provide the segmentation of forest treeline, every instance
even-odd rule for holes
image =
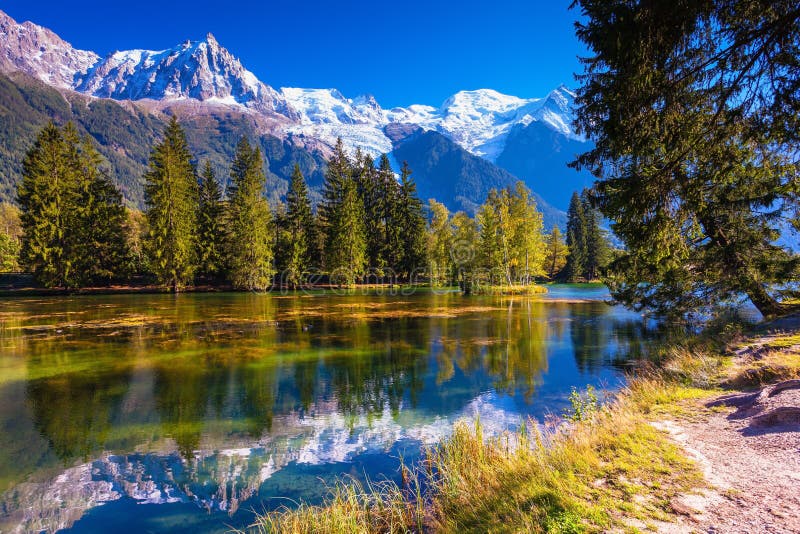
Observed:
[[[75,126],[46,125],[25,157],[17,194],[19,208],[5,203],[0,213],[0,271],[27,270],[45,287],[76,288],[128,283],[133,276],[148,276],[154,283],[177,291],[196,284],[226,286],[246,290],[326,284],[349,286],[361,283],[428,283],[435,286],[460,286],[465,293],[498,286],[532,287],[536,281],[561,279],[573,281],[598,279],[610,256],[606,236],[585,192],[572,198],[566,241],[557,227],[546,233],[530,191],[520,181],[512,188],[492,190],[473,218],[463,212],[451,214],[443,204],[431,198],[426,205],[418,196],[411,169],[404,163],[397,178],[386,154],[377,162],[359,150],[350,156],[339,139],[328,162],[321,204],[312,207],[308,187],[298,165],[294,168],[285,201],[273,206],[264,198],[265,162],[260,150],[243,137],[238,143],[224,191],[209,161],[197,166],[180,123],[173,117],[164,131],[163,139],[153,147],[147,172],[143,177],[146,211],[128,209],[90,138],[80,136]]]

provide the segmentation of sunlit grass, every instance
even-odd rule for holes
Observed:
[[[520,431],[486,439],[479,423],[458,422],[451,436],[427,451],[415,471],[404,470],[403,485],[384,483],[377,489],[344,483],[336,488],[324,505],[285,509],[265,515],[252,529],[256,531],[301,533],[322,532],[585,532],[630,531],[642,528],[657,529],[659,522],[672,521],[671,499],[705,486],[701,473],[680,447],[651,423],[666,417],[696,417],[698,402],[720,394],[724,385],[745,371],[767,366],[788,370],[780,377],[800,376],[799,334],[775,336],[758,360],[734,359],[725,350],[726,334],[692,338],[685,343],[663,347],[659,364],[641,369],[636,378],[609,403],[574,422],[543,431],[537,425],[524,425]]]
[[[479,284],[473,288],[474,294],[483,295],[531,295],[546,294],[548,291],[546,287],[542,285],[533,284],[525,285],[481,285]]]

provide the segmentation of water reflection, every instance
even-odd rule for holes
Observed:
[[[231,524],[246,524],[249,509],[276,506],[275,497],[318,498],[323,490],[317,477],[344,473],[395,476],[396,456],[414,457],[421,443],[433,443],[448,433],[457,417],[480,415],[490,433],[516,425],[523,416],[562,411],[571,386],[619,384],[621,367],[631,354],[641,355],[654,334],[638,317],[598,302],[545,301],[523,298],[464,298],[456,294],[426,294],[404,297],[282,297],[208,294],[11,300],[0,304],[0,489],[3,493],[0,531],[69,528],[89,530],[94,518],[113,511],[122,528],[135,529],[123,521],[143,511],[130,503],[160,504],[146,511],[157,531],[179,503],[193,505],[179,514],[195,530],[224,530]],[[211,512],[211,522],[200,511]]]

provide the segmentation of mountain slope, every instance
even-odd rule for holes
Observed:
[[[567,166],[577,155],[591,149],[590,143],[569,137],[539,122],[532,122],[527,125],[520,124],[511,129],[505,142],[505,147],[494,162],[500,167],[517,176],[549,202],[559,209],[566,210],[572,192],[591,186],[594,178],[587,172],[578,172]]]
[[[24,154],[32,145],[39,130],[51,119],[59,125],[72,120],[81,132],[94,138],[128,204],[143,207],[143,192],[141,178],[145,171],[152,146],[161,137],[168,116],[135,103],[91,98],[72,92],[63,93],[25,74],[17,73],[9,76],[0,74],[0,200],[13,201],[16,195],[15,186],[20,176]],[[315,150],[308,150],[291,138],[282,139],[272,135],[259,133],[257,125],[244,113],[208,109],[199,114],[177,108],[169,110],[180,116],[192,151],[200,161],[210,160],[222,183],[226,183],[236,144],[240,137],[247,136],[259,145],[267,161],[268,186],[267,193],[273,201],[285,193],[294,163],[298,162],[312,185],[319,189],[323,180],[324,156]]]
[[[446,136],[437,132],[418,129],[398,142],[392,154],[397,161],[406,161],[414,172],[413,176],[416,181],[420,197],[426,201],[433,198],[442,202],[452,211],[462,210],[472,215],[484,201],[490,189],[497,188],[512,187],[517,181],[517,177],[487,161],[468,152]],[[554,208],[538,195],[534,193],[538,208],[543,214],[545,228],[549,230],[554,224],[564,228],[567,214]]]
[[[141,179],[152,143],[157,139],[167,115],[176,115],[184,124],[198,158],[211,160],[224,182],[235,143],[242,134],[259,143],[269,160],[269,193],[275,198],[284,191],[292,162],[299,161],[316,191],[321,184],[325,159],[339,136],[352,151],[357,147],[375,156],[397,148],[387,129],[411,126],[440,135],[423,137],[437,153],[419,160],[427,175],[418,181],[450,205],[473,209],[489,189],[511,180],[494,165],[495,159],[513,175],[521,176],[534,190],[543,189],[545,201],[564,206],[572,190],[560,187],[570,172],[550,171],[566,159],[549,153],[581,141],[570,128],[574,95],[562,85],[543,98],[524,99],[487,89],[458,92],[438,107],[415,105],[384,110],[370,94],[350,99],[334,89],[283,88],[280,92],[259,80],[209,34],[201,41],[188,41],[164,51],[133,50],[115,52],[104,57],[74,48],[51,31],[29,22],[19,24],[0,10],[0,72],[9,75],[0,80],[0,101],[7,102],[5,114],[0,108],[0,150],[5,158],[0,163],[0,198],[12,198],[24,152],[31,146],[36,130],[51,118],[60,124],[70,120],[95,138],[114,171],[125,196],[134,205],[142,206]],[[430,172],[430,162],[448,153],[445,173]],[[416,140],[418,152],[425,143]],[[541,130],[539,137],[527,134]],[[542,164],[548,169],[543,179]]]

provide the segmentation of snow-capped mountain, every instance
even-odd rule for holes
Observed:
[[[494,161],[502,151],[509,131],[516,125],[539,121],[569,138],[578,138],[571,130],[571,105],[575,95],[562,85],[544,98],[519,98],[488,89],[458,92],[438,107],[419,105],[384,110],[371,94],[349,99],[335,89],[282,88],[280,92],[262,82],[210,34],[200,41],[187,41],[175,47],[160,51],[140,50],[118,51],[102,58],[93,52],[78,50],[49,30],[29,22],[19,24],[0,11],[0,71],[21,70],[55,87],[73,90],[90,96],[120,100],[170,100],[192,99],[211,104],[226,104],[257,113],[277,114],[285,118],[283,132],[316,138],[330,145],[340,136],[350,148],[359,147],[374,155],[391,151],[393,144],[383,131],[387,125],[395,123],[411,124],[444,134],[473,154]]]
[[[49,30],[29,22],[19,24],[0,10],[0,71],[22,71],[60,89],[69,89],[92,96],[120,100],[139,100],[143,99],[164,100],[195,99],[204,102],[237,105],[259,112],[282,115],[292,121],[299,119],[297,114],[275,90],[261,82],[210,34],[202,41],[187,41],[171,49],[159,51],[141,50],[117,51],[103,58],[93,52],[78,50]]]
[[[73,87],[77,91],[94,96],[122,100],[191,98],[203,101],[245,106],[260,111],[278,113],[295,120],[299,117],[275,90],[259,81],[254,74],[243,67],[240,61],[218,43],[210,32],[203,41],[187,41],[176,47],[161,51],[137,50],[115,52],[93,65],[84,76],[78,76]]]
[[[58,88],[69,89],[74,87],[75,78],[84,73],[100,59],[96,53],[75,49],[53,32],[30,22],[20,24],[0,10],[0,72],[22,71]]]
[[[282,88],[281,94],[301,116],[301,123],[287,127],[288,131],[318,138],[330,143],[340,136],[349,146],[358,146],[370,153],[377,154],[391,150],[392,142],[385,132],[385,126],[398,123],[416,125],[426,130],[434,130],[447,136],[471,153],[494,161],[503,150],[506,137],[514,126],[539,121],[570,139],[582,140],[571,129],[573,93],[563,85],[544,98],[525,99],[502,94],[490,89],[459,92],[447,99],[439,108],[423,105],[416,105],[383,110],[371,95],[348,99],[335,89],[314,89]]]
[[[32,125],[7,125],[12,139],[8,148],[17,154],[31,142],[26,136],[40,127],[44,119],[75,120],[98,141],[126,189],[126,199],[141,202],[140,172],[143,159],[135,156],[139,144],[146,145],[158,134],[154,125],[165,120],[164,110],[176,115],[201,138],[205,130],[259,138],[265,153],[270,153],[270,171],[275,177],[275,196],[286,192],[279,182],[288,180],[293,164],[300,159],[306,172],[320,182],[325,161],[339,136],[350,150],[358,148],[374,156],[387,152],[396,168],[399,145],[413,132],[435,132],[491,165],[470,179],[477,184],[465,199],[440,198],[451,210],[479,204],[486,185],[496,183],[499,167],[511,173],[504,182],[519,178],[535,191],[553,190],[542,199],[563,210],[574,187],[581,188],[575,172],[565,167],[584,146],[585,141],[571,129],[574,94],[562,85],[542,98],[519,98],[488,89],[461,91],[446,99],[439,107],[419,104],[385,110],[371,94],[348,98],[335,89],[274,88],[262,82],[210,34],[200,41],[188,41],[162,51],[140,50],[118,51],[104,56],[75,48],[51,31],[30,22],[18,23],[0,10],[0,73],[24,73],[59,91],[70,103],[60,111],[46,107],[27,111],[29,117],[37,117]],[[91,114],[111,113],[108,101],[95,108],[92,103],[100,98],[116,101],[124,108],[112,121],[130,113],[136,135],[123,146],[107,132],[108,117],[92,119]],[[475,162],[448,147],[456,162],[446,166],[449,173],[434,165],[426,177],[419,173],[416,178],[435,182],[456,181],[475,173]],[[225,166],[231,147],[218,146],[209,140],[196,148],[200,157],[212,159],[221,177],[227,174]],[[19,175],[19,162],[8,175],[0,175],[0,199],[8,198]],[[405,157],[426,162],[426,154],[409,154],[412,148],[425,149],[425,143],[405,144]],[[37,106],[38,100],[15,99],[18,106]],[[295,160],[282,163],[288,145]],[[74,109],[72,101],[84,101],[86,105]]]

